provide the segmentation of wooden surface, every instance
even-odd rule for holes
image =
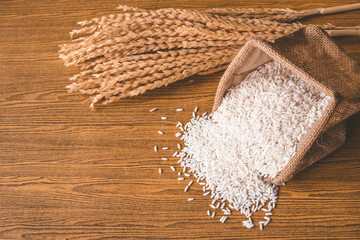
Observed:
[[[167,163],[159,158],[170,156],[174,152],[177,141],[174,136],[176,121],[186,122],[190,118],[193,107],[199,106],[201,111],[209,111],[221,73],[191,78],[155,91],[92,111],[83,102],[84,96],[67,93],[65,88],[71,75],[78,71],[74,68],[65,68],[62,61],[57,58],[58,45],[69,41],[68,32],[76,27],[76,21],[115,12],[117,4],[129,4],[140,7],[183,7],[188,8],[211,7],[289,7],[297,10],[319,7],[333,6],[358,1],[315,1],[307,0],[285,1],[259,1],[207,0],[146,1],[142,0],[123,1],[67,0],[0,0],[0,7],[0,235],[0,239],[113,239],[118,237],[128,239],[261,239],[355,239],[360,237],[360,143],[360,126],[356,123],[359,118],[354,118],[346,144],[339,150],[299,174],[285,186],[281,187],[278,204],[270,225],[262,232],[257,228],[245,229],[240,222],[245,218],[237,212],[225,224],[206,216],[210,199],[201,195],[201,188],[195,185],[188,194],[183,192],[186,183],[176,180],[177,176],[169,168],[177,163],[172,157]],[[359,26],[360,10],[352,12],[311,18],[301,22],[321,24],[328,23],[341,26]],[[360,37],[343,37],[336,41],[356,59],[360,61]],[[153,145],[170,146],[172,150],[153,152]],[[155,106],[160,110],[151,114],[147,111]],[[188,203],[187,197],[196,197],[195,201]],[[164,174],[158,174],[158,167],[164,168]],[[183,113],[176,112],[175,108],[185,108]],[[254,216],[255,223],[260,219],[260,213]],[[163,130],[165,135],[156,134],[156,130]],[[160,120],[160,116],[168,116],[168,120]]]

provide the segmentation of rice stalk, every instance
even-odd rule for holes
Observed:
[[[70,78],[73,83],[67,86],[69,92],[78,92],[91,95],[91,106],[99,102],[106,104],[117,101],[123,98],[138,95],[150,90],[170,84],[196,74],[207,74],[222,70],[227,67],[233,57],[245,42],[251,38],[255,37],[270,41],[295,31],[303,26],[299,23],[286,23],[278,22],[268,18],[258,18],[242,16],[241,10],[231,11],[220,9],[213,9],[202,11],[168,8],[153,10],[139,9],[120,5],[120,13],[114,14],[79,22],[81,29],[72,31],[69,36],[74,39],[71,43],[62,45],[59,51],[59,56],[64,62],[66,66],[77,66],[81,71]],[[284,15],[284,11],[289,14],[294,12],[276,9],[260,11],[260,10],[249,9],[248,13],[254,15],[264,15],[264,11],[270,16]]]

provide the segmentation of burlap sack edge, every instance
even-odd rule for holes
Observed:
[[[344,121],[338,124],[331,127],[326,131],[321,133],[317,139],[316,137],[315,143],[311,147],[302,160],[302,164],[298,165],[295,170],[290,172],[282,175],[278,175],[275,179],[269,179],[275,184],[280,184],[287,181],[295,176],[299,172],[335,151],[337,149],[345,143],[346,139],[346,119]]]
[[[219,82],[219,86],[216,92],[214,104],[212,111],[214,112],[219,106],[223,97],[230,85],[232,77],[236,70],[237,66],[246,60],[248,56],[247,54],[251,51],[253,47],[257,47],[273,59],[294,73],[325,94],[330,97],[330,100],[322,115],[306,135],[301,139],[296,152],[292,159],[288,163],[278,174],[275,178],[269,180],[278,185],[284,181],[279,181],[278,176],[282,176],[289,172],[296,166],[300,165],[301,161],[314,143],[316,139],[320,134],[324,126],[331,115],[336,105],[336,98],[334,92],[297,67],[288,60],[277,53],[269,44],[262,40],[258,39],[250,39],[243,47],[235,57],[227,69]]]

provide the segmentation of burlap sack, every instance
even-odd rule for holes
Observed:
[[[360,110],[360,65],[353,59],[322,30],[314,26],[308,26],[297,31],[291,34],[278,39],[273,43],[269,43],[258,39],[254,39],[247,42],[234,59],[225,72],[219,83],[213,107],[214,112],[219,106],[224,96],[228,89],[239,84],[248,74],[269,61],[274,60],[278,62],[330,97],[332,99],[320,119],[315,123],[313,127],[300,141],[294,157],[289,162],[278,174],[275,178],[269,180],[274,183],[279,184],[285,182],[292,178],[296,173],[331,153],[343,144],[345,140],[345,129],[346,119]]]

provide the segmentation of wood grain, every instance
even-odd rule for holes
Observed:
[[[295,9],[304,9],[339,5],[358,1],[313,1],[309,0],[283,1],[250,1],[182,0],[166,1],[135,0],[129,1],[61,0],[57,1],[43,0],[30,1],[22,0],[1,0],[0,5],[0,73],[2,86],[0,90],[0,239],[247,239],[358,239],[360,235],[360,144],[360,128],[357,117],[353,118],[346,144],[339,150],[299,174],[285,186],[281,187],[279,201],[271,224],[263,231],[257,229],[245,229],[240,222],[245,218],[237,212],[224,224],[209,218],[206,214],[210,200],[201,195],[201,187],[195,186],[187,193],[182,192],[187,183],[177,180],[169,166],[177,163],[172,157],[167,163],[159,158],[172,155],[178,141],[174,137],[176,121],[186,122],[190,118],[192,109],[198,105],[201,111],[210,111],[218,81],[222,73],[194,77],[148,93],[91,111],[83,102],[87,97],[67,93],[65,89],[69,77],[78,71],[73,68],[65,68],[57,57],[58,45],[69,41],[68,32],[76,27],[77,21],[115,12],[117,4],[129,4],[134,6],[151,8],[168,7],[200,8],[213,7],[289,7]],[[341,26],[359,26],[360,10],[345,13],[306,19],[301,22],[318,24],[329,23]],[[337,42],[356,59],[360,60],[359,37],[337,38]],[[172,147],[171,149],[154,153],[153,145]],[[160,110],[151,114],[147,111],[155,106]],[[163,136],[156,134],[157,129],[166,132]],[[164,168],[164,174],[158,174],[158,167]],[[183,113],[176,112],[175,108],[185,108]],[[195,197],[195,201],[187,202],[187,197]],[[255,222],[261,218],[260,214],[255,214]],[[160,116],[167,116],[168,120],[161,120]]]

